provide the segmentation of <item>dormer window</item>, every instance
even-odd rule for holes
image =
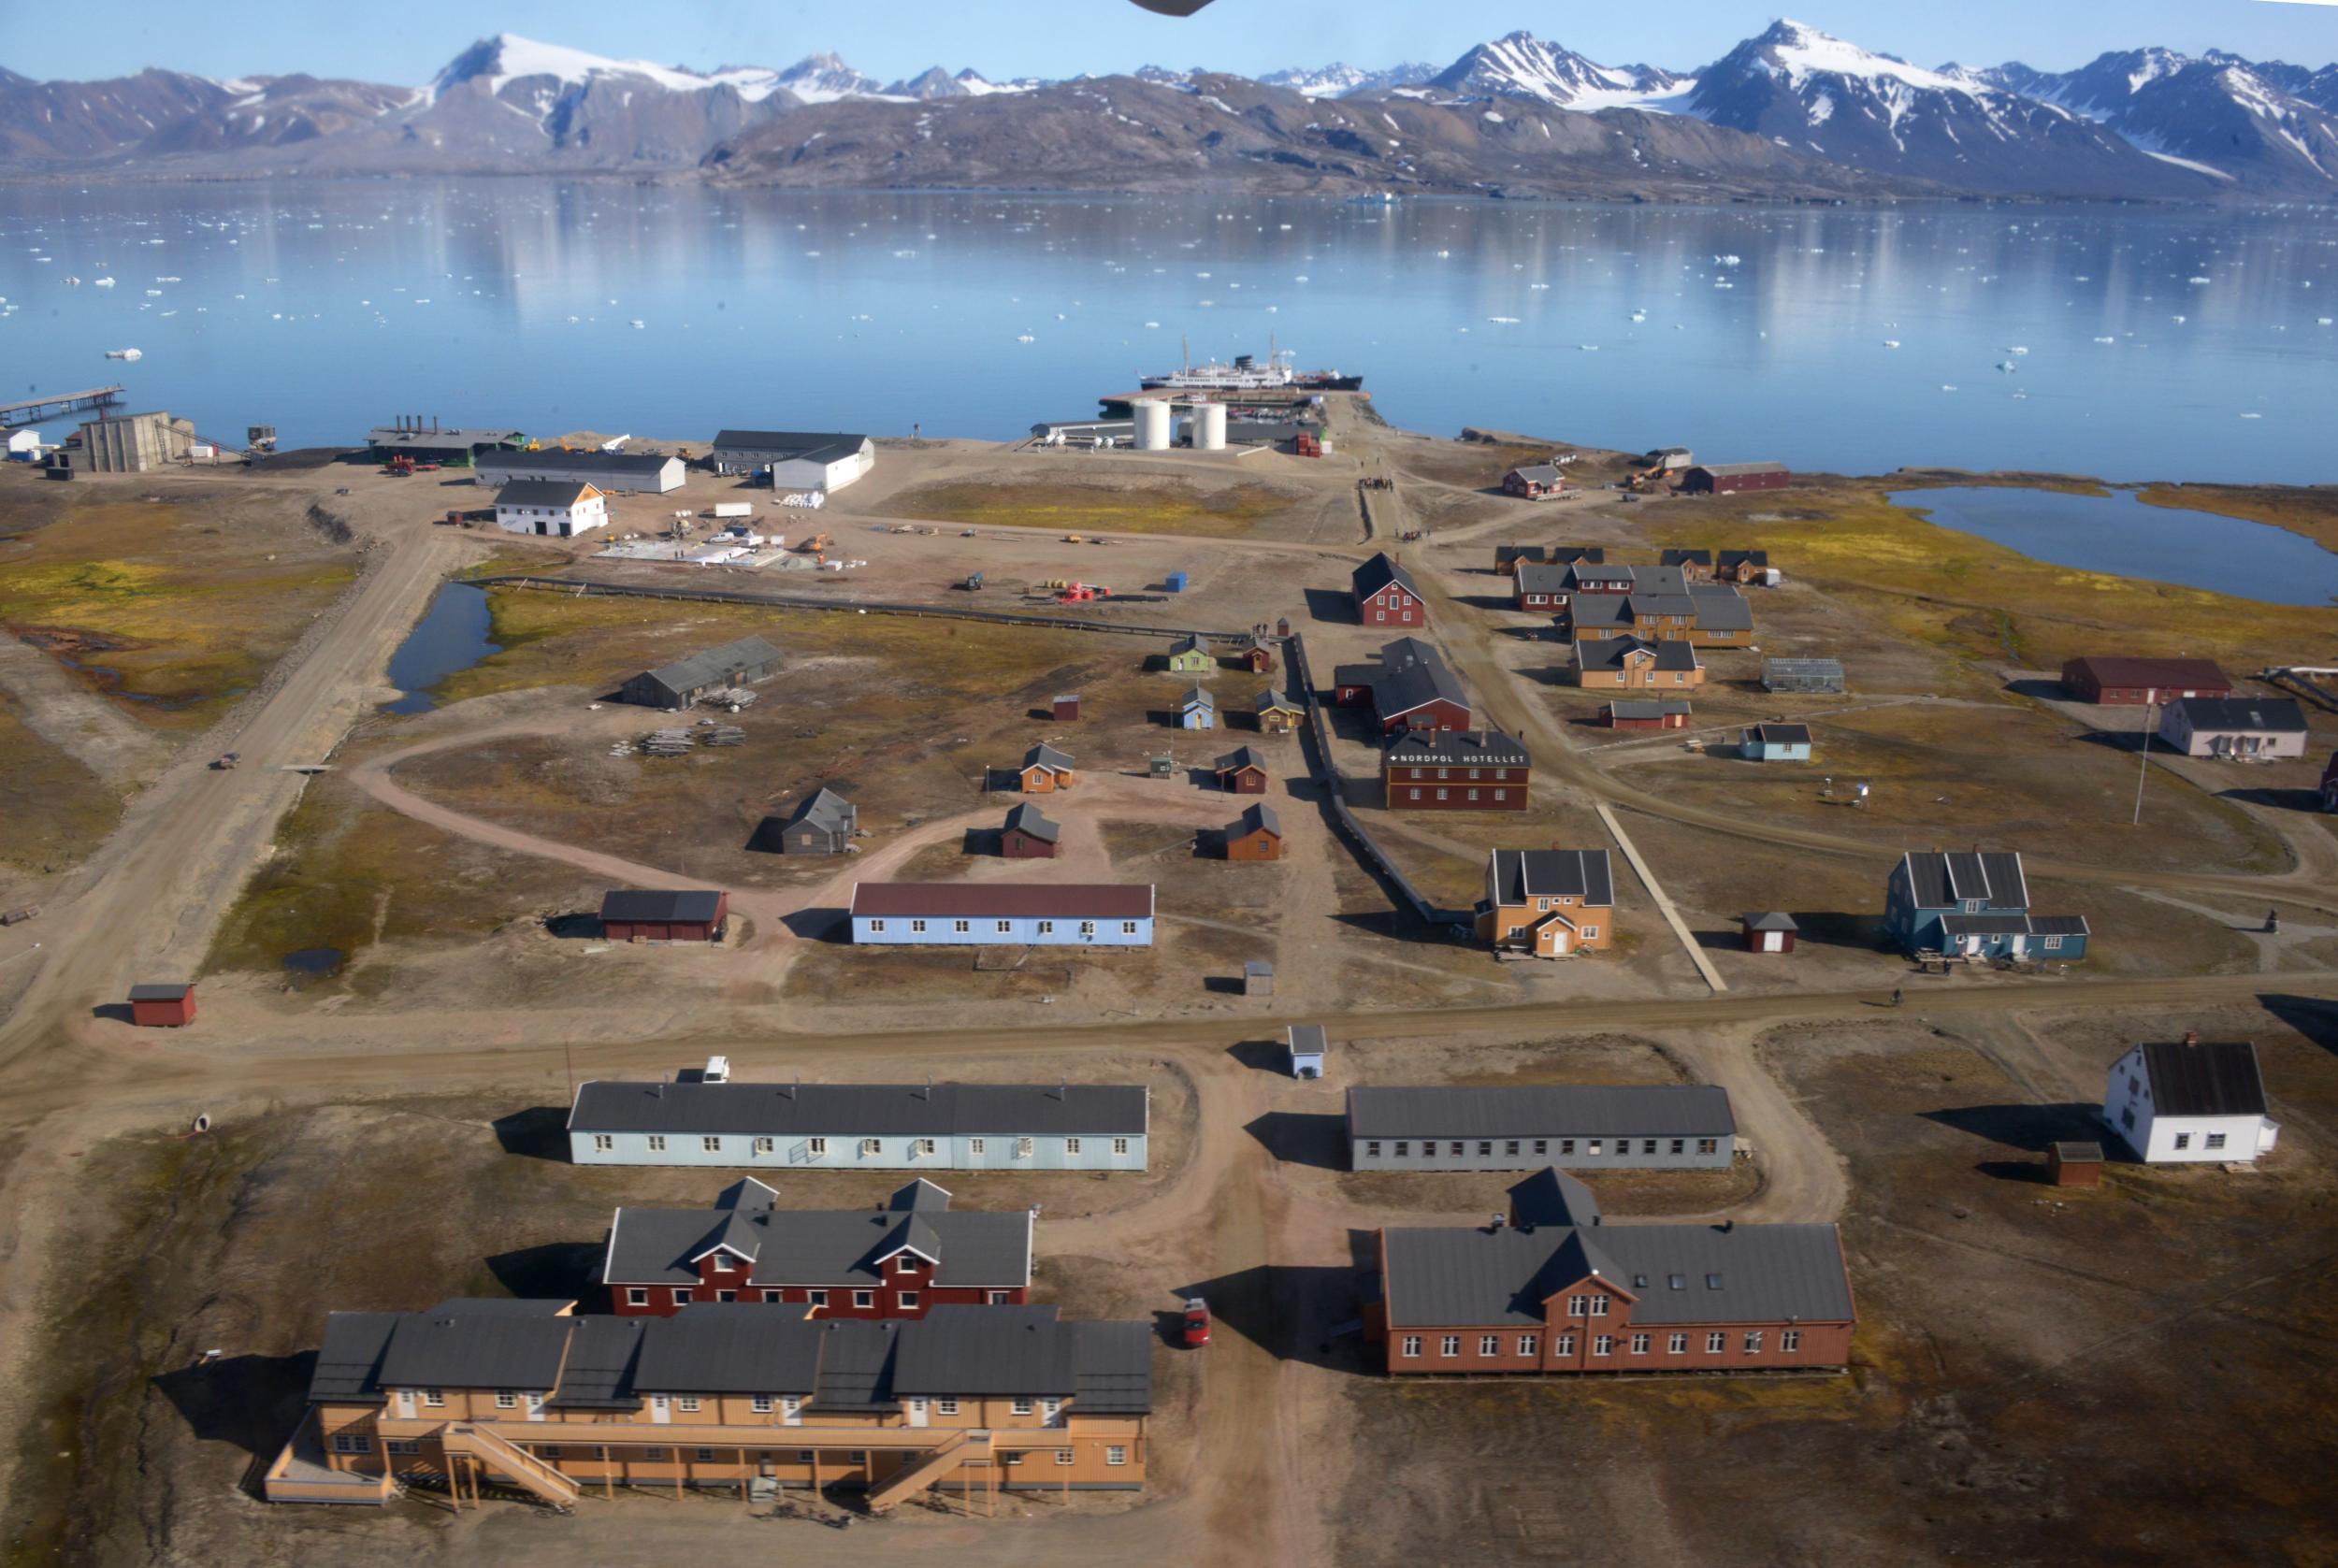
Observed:
[[[903,1253],[896,1258],[896,1272],[903,1273],[915,1273],[918,1266],[918,1259],[911,1254]]]
[[[734,1261],[730,1255],[721,1252],[714,1254],[713,1262],[714,1269],[718,1272],[731,1272],[734,1267]]]

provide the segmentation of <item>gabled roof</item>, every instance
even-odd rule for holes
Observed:
[[[744,1282],[749,1287],[873,1287],[881,1277],[880,1262],[906,1247],[937,1265],[933,1282],[937,1286],[1005,1288],[1028,1286],[1032,1273],[1032,1224],[1026,1211],[951,1211],[944,1200],[921,1207],[849,1210],[760,1210],[743,1214],[696,1209],[619,1208],[614,1215],[603,1263],[602,1283],[612,1286],[690,1285],[700,1280],[699,1261],[720,1248],[752,1264]]]
[[[1147,1090],[1142,1085],[838,1085],[752,1083],[657,1083],[595,1080],[580,1085],[568,1126],[572,1132],[652,1132],[774,1136],[1142,1135],[1147,1131]]]
[[[1708,549],[1671,548],[1661,550],[1660,562],[1664,566],[1681,567],[1692,565],[1710,567],[1714,561],[1712,552]]]
[[[1508,544],[1495,546],[1495,565],[1523,563],[1540,563],[1546,559],[1546,546],[1532,544]]]
[[[1385,755],[1387,763],[1407,765],[1526,767],[1532,762],[1529,751],[1520,741],[1500,731],[1411,731],[1392,740]]]
[[[1727,569],[1746,566],[1761,568],[1768,565],[1768,557],[1766,550],[1723,550],[1718,553],[1717,563],[1721,568]]]
[[[1515,571],[1515,580],[1521,591],[1527,593],[1553,594],[1565,591],[1568,585],[1568,567],[1561,564],[1535,561],[1520,563]]]
[[[1708,631],[1750,630],[1754,625],[1751,606],[1739,590],[1729,584],[1696,584],[1690,587],[1688,593],[1699,629]]]
[[[383,1398],[378,1383],[378,1373],[389,1338],[403,1315],[393,1313],[339,1311],[329,1314],[308,1394],[311,1402],[380,1403]]]
[[[1044,742],[1032,747],[1026,754],[1021,766],[1022,771],[1037,768],[1052,771],[1069,771],[1075,769],[1074,759],[1068,755]]]
[[[571,508],[585,499],[600,494],[593,485],[580,481],[521,480],[503,484],[497,494],[495,505],[501,507]]]
[[[1263,772],[1271,772],[1266,758],[1255,747],[1246,744],[1230,753],[1217,757],[1212,771],[1220,773],[1254,769]]]
[[[647,672],[654,680],[675,692],[692,691],[728,678],[734,670],[767,670],[776,667],[782,658],[778,650],[761,637],[748,637],[693,655]]]
[[[1055,1305],[994,1306],[944,1305],[933,1307],[920,1324],[921,1333],[902,1345],[894,1366],[893,1388],[902,1396],[1075,1395],[1078,1386],[1078,1359],[1072,1336],[1063,1332]]]
[[[1902,867],[1918,908],[1941,908],[1977,899],[1993,910],[2025,911],[2029,903],[2018,852],[1963,853],[1913,851],[1904,854]]]
[[[1734,1135],[1735,1125],[1727,1090],[1713,1085],[1512,1085],[1496,1087],[1470,1086],[1360,1086],[1349,1090],[1347,1107],[1350,1136],[1369,1138],[1458,1138],[1574,1136],[1645,1136],[1719,1137]]]
[[[451,1302],[426,1312],[402,1315],[391,1333],[380,1365],[379,1381],[385,1388],[498,1388],[546,1391],[556,1387],[571,1323],[555,1311],[490,1310],[473,1302]],[[567,1303],[527,1302],[537,1309],[564,1308]]]
[[[1798,931],[1798,925],[1789,913],[1774,911],[1747,913],[1741,917],[1743,925],[1750,930]]]
[[[857,883],[849,904],[852,916],[1108,919],[1146,919],[1154,913],[1153,885],[1049,884],[1046,883]]]
[[[857,811],[852,802],[824,784],[800,807],[793,820],[796,825],[807,824],[832,832],[849,831],[857,825]]]
[[[1375,711],[1384,722],[1438,701],[1448,702],[1466,716],[1472,709],[1457,679],[1439,657],[1409,659],[1386,671],[1373,685]]]
[[[1629,659],[1640,655],[1652,655],[1652,669],[1658,671],[1689,671],[1700,668],[1701,662],[1695,648],[1683,640],[1648,640],[1630,635],[1610,639],[1589,639],[1576,643],[1575,651],[1579,668],[1583,670],[1622,670]]]
[[[1510,471],[1532,482],[1546,484],[1557,484],[1562,482],[1562,470],[1557,465],[1548,462],[1530,465],[1523,465]]]
[[[1020,832],[1039,841],[1051,843],[1059,842],[1061,830],[1061,825],[1046,816],[1033,804],[1026,802],[1016,805],[1008,813],[1003,830],[1007,832]]]
[[[2156,1110],[2165,1115],[2208,1116],[2264,1115],[2267,1107],[2258,1056],[2253,1042],[2155,1042],[2140,1046]]]
[[[1277,839],[1283,837],[1278,816],[1272,807],[1263,803],[1255,803],[1245,808],[1240,819],[1229,829],[1232,836],[1242,837],[1262,830]]]
[[[2186,727],[2194,731],[2240,731],[2272,734],[2306,733],[2309,727],[2300,703],[2292,698],[2182,698],[2168,705],[2170,713],[2181,713]]]
[[[1188,654],[1198,653],[1206,655],[1208,651],[1206,643],[1197,635],[1189,634],[1179,638],[1171,644],[1169,654],[1172,658]]]
[[[1180,709],[1205,708],[1214,709],[1214,698],[1205,686],[1197,683],[1180,699]]]
[[[1304,708],[1301,703],[1269,687],[1260,693],[1254,703],[1255,711],[1262,712],[1277,710],[1294,712],[1304,712]]]
[[[1417,585],[1407,569],[1384,553],[1378,553],[1356,568],[1351,575],[1352,589],[1357,598],[1368,597],[1393,583],[1417,598],[1421,597]]]
[[[897,1189],[888,1197],[888,1207],[896,1213],[947,1211],[954,1197],[950,1191],[921,1176]]]
[[[1731,463],[1696,465],[1702,471],[1716,477],[1738,476],[1784,471],[1784,464],[1774,461]]]
[[[1764,723],[1749,726],[1745,732],[1746,738],[1766,745],[1811,745],[1812,737],[1810,728],[1805,725],[1779,723]]]
[[[1610,701],[1606,705],[1613,717],[1630,719],[1659,719],[1676,714],[1686,714],[1693,712],[1689,700],[1676,698],[1659,699],[1618,698]]]
[[[713,449],[771,453],[778,461],[800,460],[830,463],[857,453],[870,442],[867,435],[849,433],[725,429],[718,432],[713,443]]]
[[[1612,878],[1608,850],[1508,850],[1497,849],[1492,852],[1497,904],[1515,908],[1539,897],[1575,897],[1592,907],[1606,907],[1613,904]]]
[[[602,921],[665,923],[708,923],[716,919],[723,894],[714,890],[615,889],[605,892],[600,911]]]

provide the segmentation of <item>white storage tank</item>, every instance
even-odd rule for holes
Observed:
[[[1191,411],[1192,446],[1196,450],[1223,451],[1227,443],[1227,408],[1223,403],[1210,402],[1193,405]]]
[[[1169,400],[1156,399],[1137,399],[1133,405],[1135,424],[1135,447],[1141,451],[1165,451],[1171,449],[1173,434],[1173,408]]]

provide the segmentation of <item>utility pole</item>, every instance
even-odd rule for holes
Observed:
[[[2145,724],[2143,727],[2142,751],[2140,755],[2138,785],[2134,809],[2130,826],[2139,826],[2145,781],[2147,777],[2149,749],[2154,729],[2152,715],[2156,704],[2147,698]]]

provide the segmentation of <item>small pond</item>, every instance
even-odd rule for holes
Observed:
[[[387,676],[403,695],[382,707],[386,712],[410,713],[427,712],[437,705],[431,690],[447,678],[469,669],[501,649],[487,638],[491,623],[486,592],[469,584],[450,583],[440,588],[426,613],[390,658]]]
[[[2146,505],[2130,490],[2093,496],[2009,487],[1951,487],[1895,493],[1893,503],[1924,511],[1941,526],[1982,537],[2038,560],[2071,568],[2202,589],[2271,603],[2320,606],[2338,598],[2338,555],[2305,537],[2268,525],[2200,511]]]
[[[346,961],[346,954],[339,948],[322,946],[296,950],[283,956],[282,965],[294,988],[302,988],[315,981],[332,978],[339,972]]]

